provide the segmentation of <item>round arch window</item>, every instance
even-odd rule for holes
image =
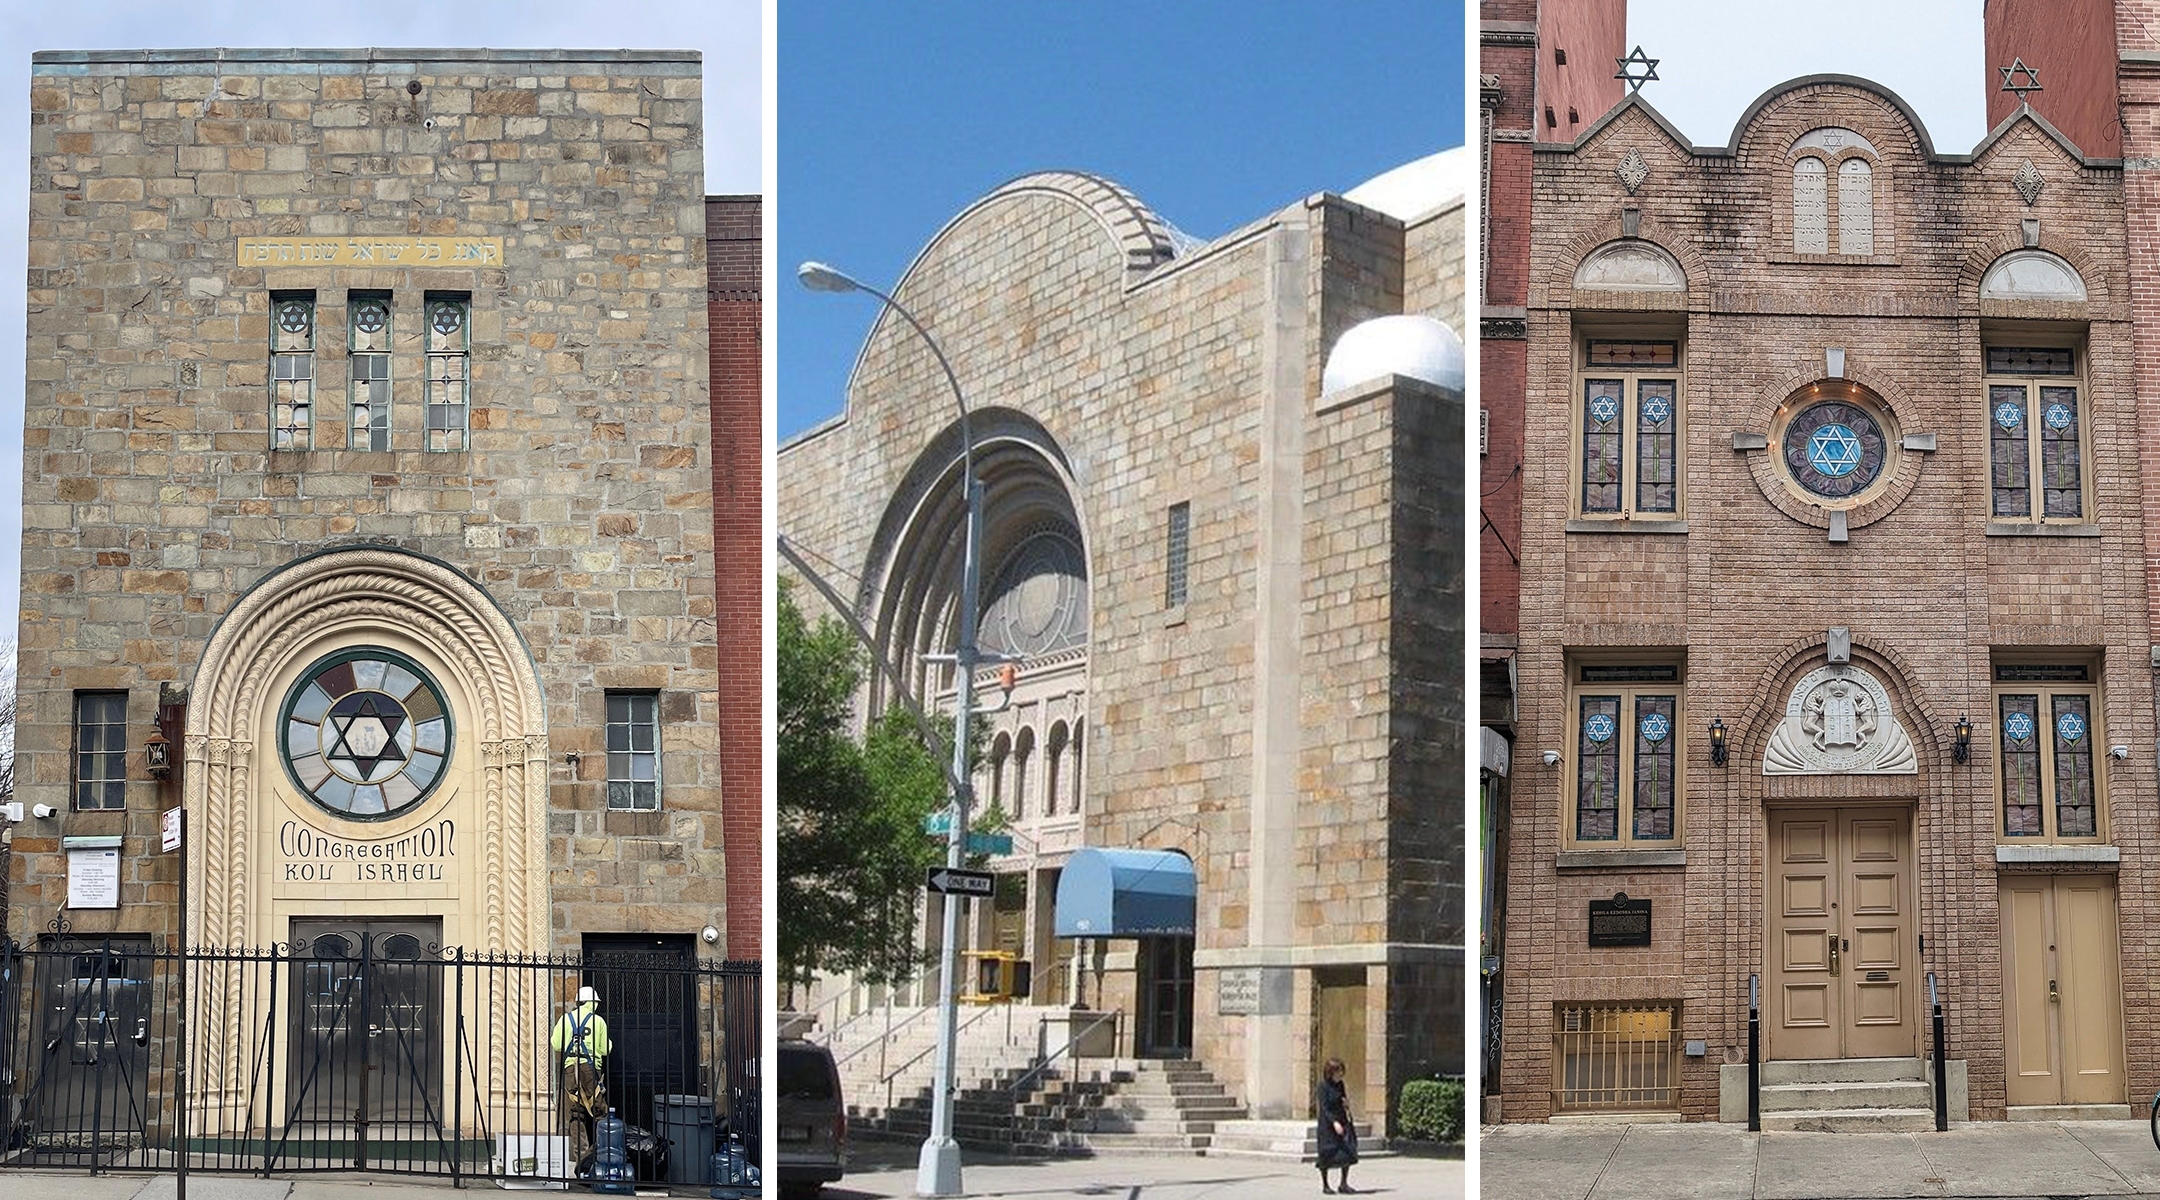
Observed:
[[[397,815],[426,799],[442,782],[453,736],[451,713],[436,682],[413,659],[383,648],[365,647],[332,653],[311,665],[286,699],[280,724],[280,756],[293,783],[315,803],[340,816],[368,821]]]
[[[1892,435],[1887,414],[1879,407],[1854,394],[1801,402],[1785,425],[1779,439],[1780,457],[1786,477],[1809,499],[1839,508],[1868,492],[1884,477],[1891,460]]]

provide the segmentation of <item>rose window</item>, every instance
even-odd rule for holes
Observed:
[[[333,654],[312,665],[286,701],[281,736],[281,756],[291,779],[311,800],[341,816],[374,820],[395,815],[424,800],[441,783],[453,733],[450,714],[440,689],[417,663],[390,650],[367,648]]]

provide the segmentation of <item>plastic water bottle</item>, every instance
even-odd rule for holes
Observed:
[[[730,1135],[724,1147],[716,1149],[709,1161],[709,1177],[712,1182],[710,1194],[715,1200],[740,1200],[761,1195],[758,1165],[748,1161],[745,1149],[737,1137]]]
[[[636,1196],[634,1174],[629,1163],[626,1146],[627,1126],[611,1107],[605,1116],[595,1122],[595,1155],[591,1188],[597,1194]]]

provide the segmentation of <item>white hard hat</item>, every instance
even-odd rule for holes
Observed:
[[[600,996],[596,989],[590,986],[585,986],[580,988],[576,998],[579,1003],[599,1003]]]

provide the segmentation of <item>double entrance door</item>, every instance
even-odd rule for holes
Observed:
[[[1916,895],[1910,809],[1900,805],[1842,808],[1770,809],[1767,998],[1768,1058],[1802,1060],[1914,1056],[1919,1052]]]
[[[446,981],[441,959],[429,950],[440,944],[440,920],[323,921],[296,919],[292,926],[295,948],[290,971],[292,1037],[287,1056],[287,1128],[351,1136],[360,1166],[366,1166],[370,1138],[431,1137],[449,1125],[442,1108],[444,1065],[443,1000]]]
[[[2006,876],[2000,889],[2007,1104],[2012,1106],[2119,1105],[2125,1103],[2118,957],[2115,879],[2102,875]]]

